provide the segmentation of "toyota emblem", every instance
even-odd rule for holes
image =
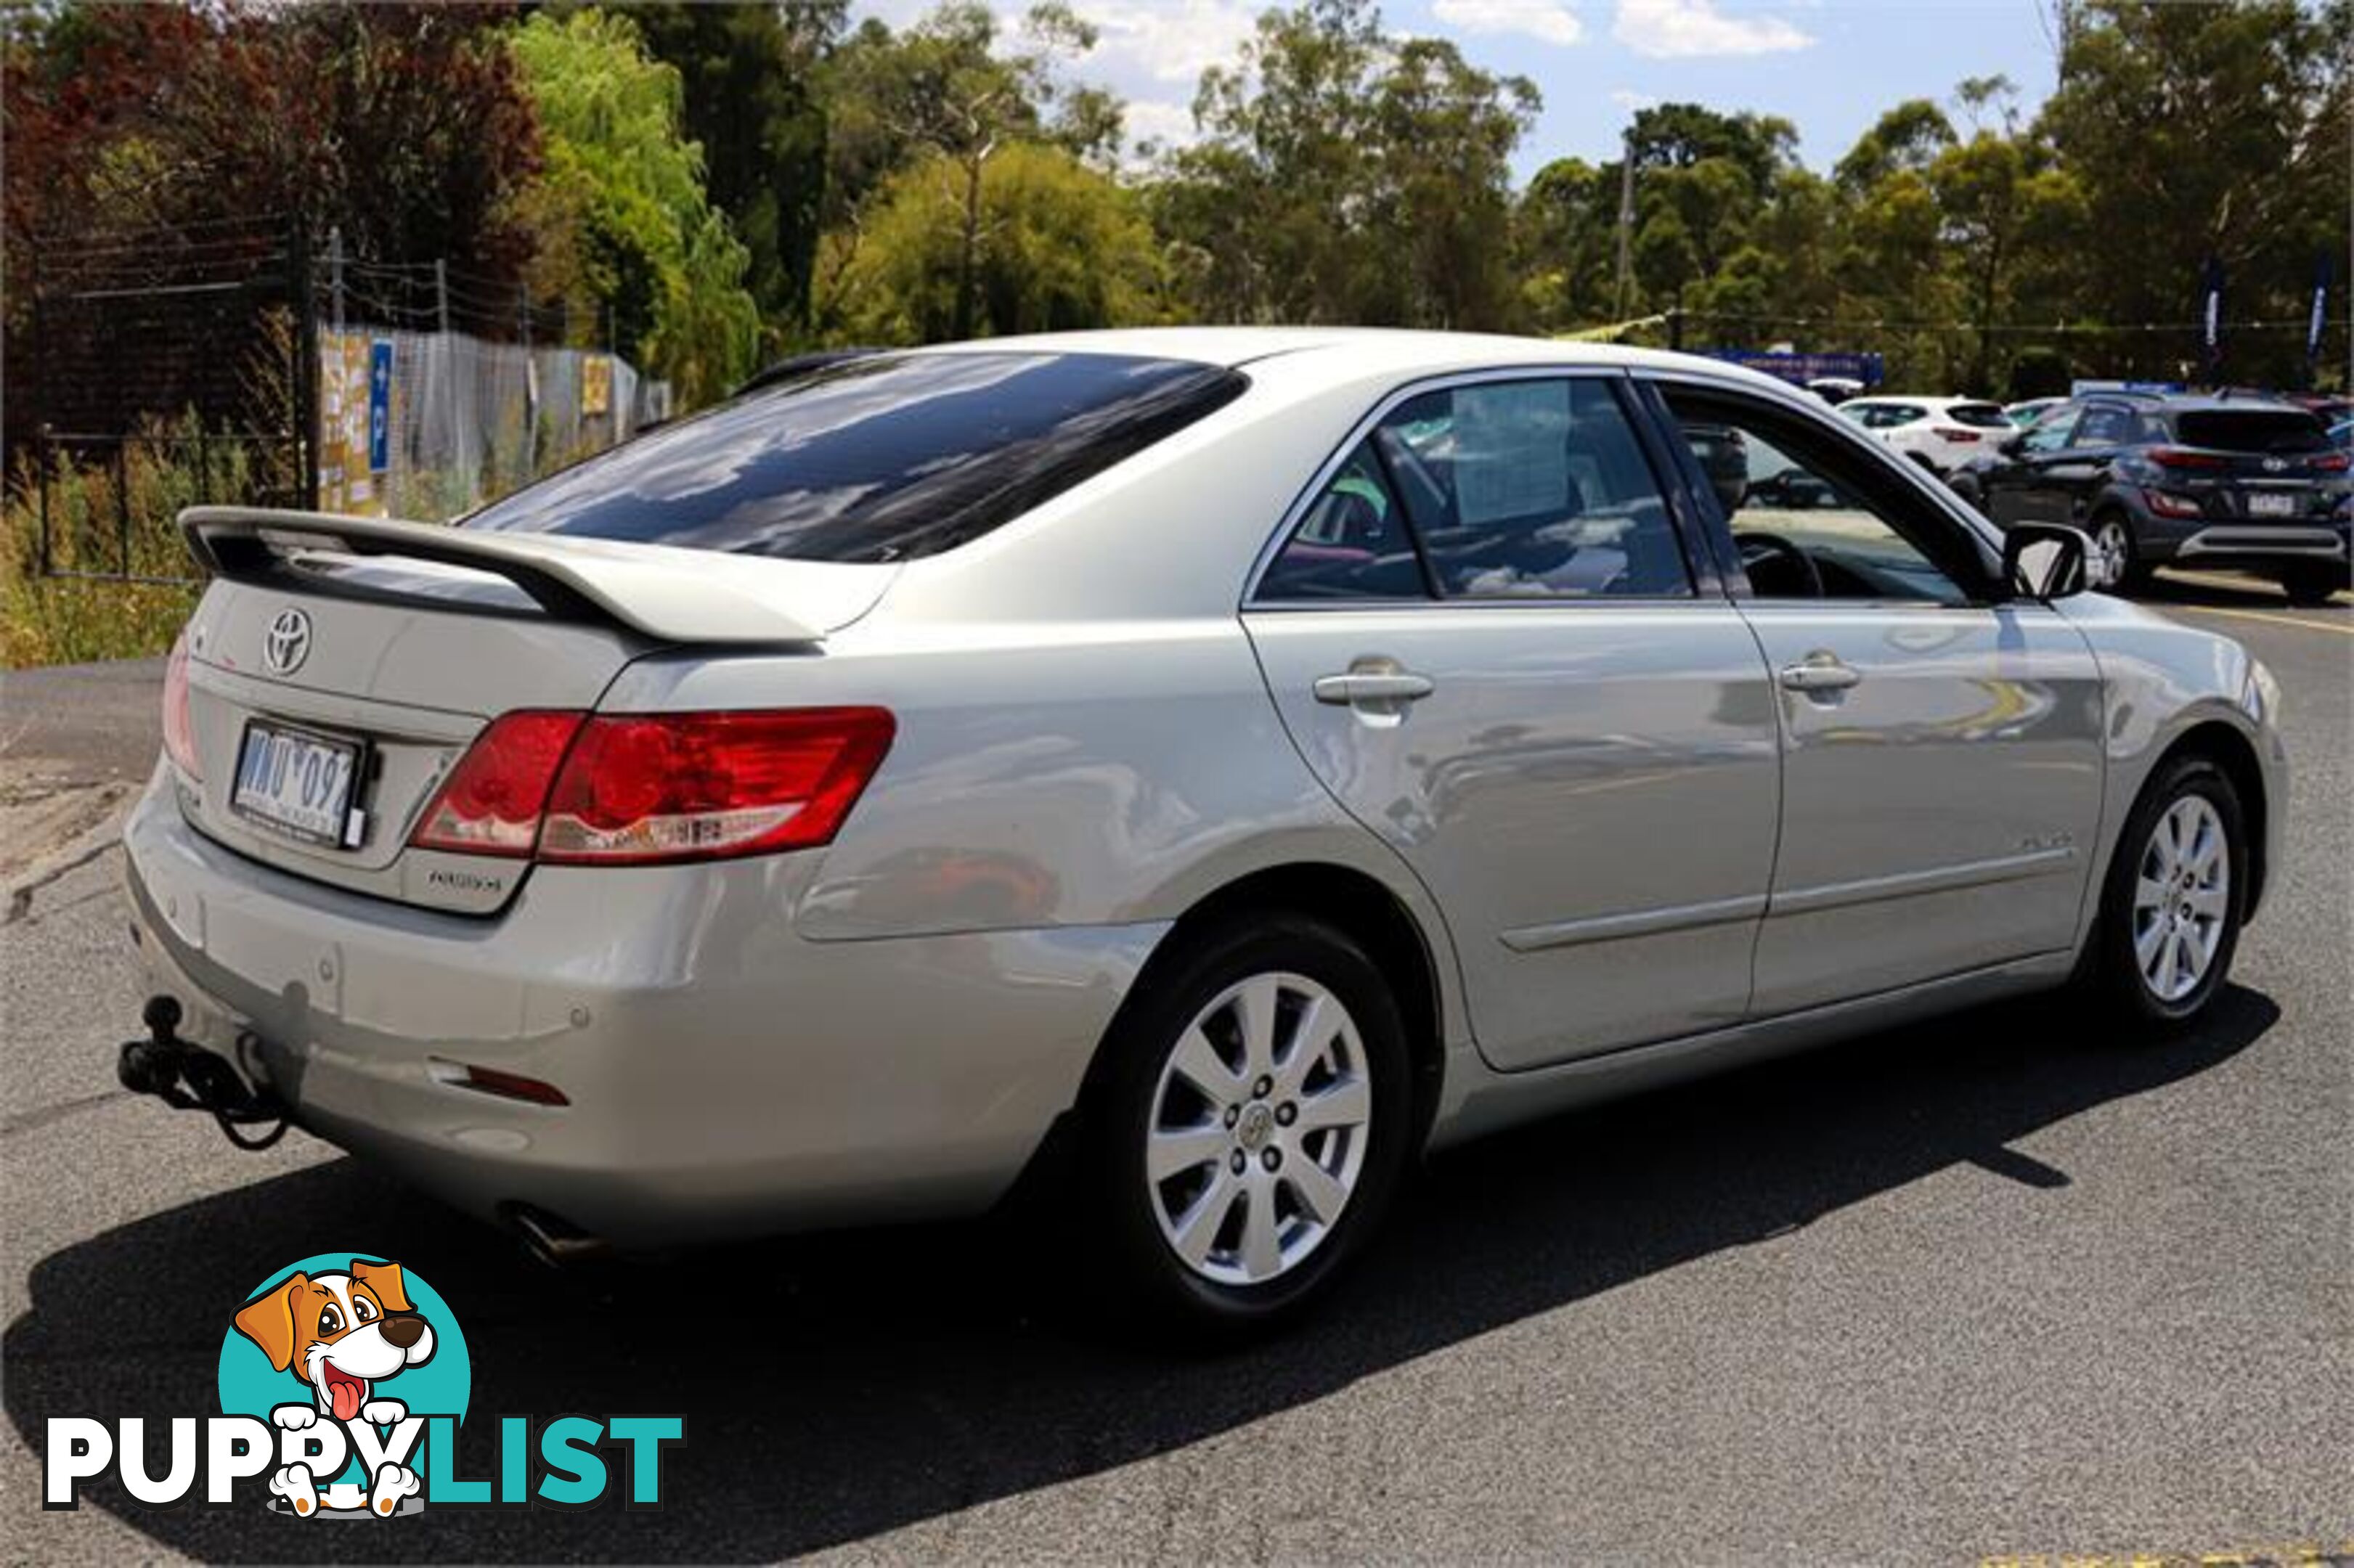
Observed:
[[[300,609],[289,608],[280,611],[271,620],[264,639],[263,656],[265,668],[272,674],[282,676],[291,674],[303,663],[312,644],[312,628],[309,617]]]

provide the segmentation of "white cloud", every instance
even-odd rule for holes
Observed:
[[[1260,5],[1254,0],[1077,0],[1074,11],[1098,29],[1099,44],[1083,61],[1085,70],[1140,74],[1157,82],[1181,83],[1190,90],[1206,66],[1235,63],[1244,43],[1253,36]]]
[[[1168,101],[1139,100],[1125,103],[1123,127],[1130,144],[1147,138],[1169,146],[1187,146],[1198,138],[1190,106]]]
[[[1435,0],[1431,11],[1439,21],[1467,33],[1522,35],[1548,44],[1564,47],[1577,43],[1583,32],[1581,21],[1567,5],[1558,0]]]
[[[1724,14],[1713,0],[1619,0],[1613,36],[1637,53],[1656,58],[1761,54],[1791,51],[1810,47],[1815,39],[1779,16],[1736,16]]]

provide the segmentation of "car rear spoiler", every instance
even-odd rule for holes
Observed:
[[[282,580],[285,568],[304,554],[387,557],[438,564],[489,574],[511,582],[552,619],[609,623],[667,642],[764,644],[816,642],[873,605],[889,567],[736,557],[719,573],[710,552],[593,538],[464,529],[445,524],[246,506],[197,506],[183,510],[178,520],[198,564],[232,581]]]

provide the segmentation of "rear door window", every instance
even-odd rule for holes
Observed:
[[[2084,448],[2113,447],[2126,444],[2135,440],[2137,433],[2137,419],[2130,409],[2116,405],[2094,405],[2087,409],[2075,433],[2073,445]]]
[[[1680,541],[1658,482],[1617,395],[1604,379],[1567,377],[1482,382],[1429,392],[1408,400],[1381,422],[1371,440],[1421,545],[1440,593],[1458,598],[1688,597],[1694,591]]]
[[[493,530],[561,534],[816,561],[888,562],[929,556],[969,541],[1034,508],[1233,400],[1248,384],[1237,371],[1202,364],[1129,355],[1021,352],[917,353],[868,356],[815,368],[594,457],[478,511],[460,525]]]

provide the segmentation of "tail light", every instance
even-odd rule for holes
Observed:
[[[2175,518],[2197,517],[2203,514],[2203,504],[2196,498],[2157,490],[2144,490],[2143,494],[2151,510],[2160,515]]]
[[[2348,471],[2350,465],[2354,465],[2354,458],[2344,452],[2336,452],[2317,456],[2309,460],[2308,465],[2314,471],[2333,473]]]
[[[436,795],[411,837],[412,847],[514,858],[528,857],[536,841],[543,810],[562,759],[587,716],[576,712],[524,710],[503,715],[477,737]]]
[[[896,733],[893,716],[881,708],[845,707],[639,715],[525,711],[503,715],[476,741],[436,797],[410,841],[414,846],[572,863],[658,863],[769,853],[829,843],[881,762]]]
[[[201,781],[202,771],[191,718],[188,672],[189,653],[186,630],[183,630],[173,646],[167,661],[162,700],[162,728],[164,751],[172,763],[193,781]]]
[[[1981,440],[1979,432],[1968,429],[1943,427],[1935,427],[1932,433],[1943,440],[1957,443],[1973,443]]]
[[[2218,454],[2171,447],[2157,447],[2149,450],[2147,454],[2149,461],[2162,467],[2179,470],[2221,470],[2229,466],[2229,459]]]

